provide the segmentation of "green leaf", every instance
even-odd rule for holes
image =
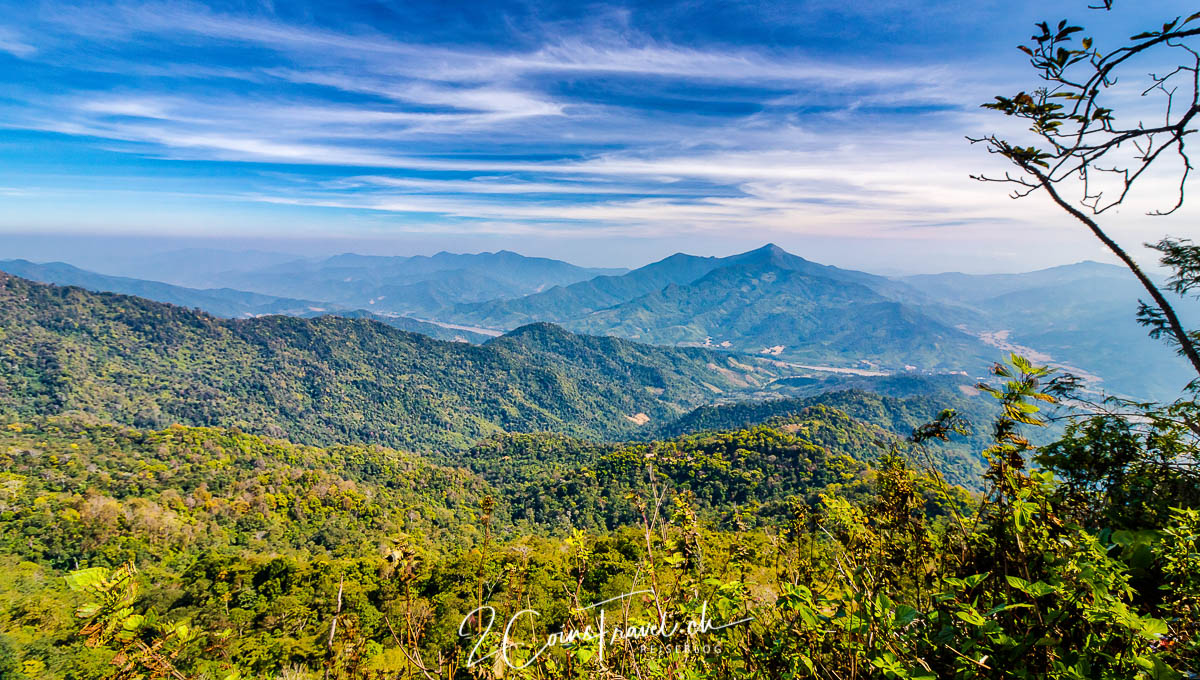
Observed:
[[[1029,582],[1018,577],[1009,575],[1005,577],[1008,584],[1012,587],[1023,592],[1025,592]]]
[[[876,598],[876,602],[877,606],[881,611],[885,611],[891,609],[893,604],[884,592],[879,592]]]
[[[1027,592],[1034,597],[1042,597],[1052,593],[1055,591],[1055,587],[1042,581],[1030,583]]]
[[[1156,639],[1165,635],[1170,631],[1167,623],[1160,619],[1146,618],[1140,620],[1143,635],[1149,638]]]
[[[1182,680],[1183,675],[1170,667],[1159,657],[1155,656],[1152,660],[1152,669],[1149,676],[1152,680]]]
[[[80,591],[97,588],[105,582],[109,574],[109,569],[102,567],[95,567],[71,572],[65,578],[69,588],[74,591]]]
[[[976,611],[972,610],[967,610],[965,611],[959,611],[955,613],[957,617],[969,624],[976,626],[982,626],[987,623],[986,619]]]
[[[901,604],[896,609],[894,615],[894,621],[897,626],[906,626],[912,623],[916,618],[919,612],[914,608],[910,606]]]
[[[1054,587],[1046,583],[1039,581],[1031,583],[1019,578],[1007,575],[1006,579],[1010,586],[1035,598],[1044,596],[1054,591]]]
[[[798,614],[805,624],[811,627],[815,627],[819,625],[819,621],[812,609],[803,605],[799,605],[796,609]]]
[[[989,617],[1002,612],[1015,609],[1028,608],[1032,608],[1032,605],[1024,603],[1017,603],[1013,604],[1007,604],[995,607],[987,612],[986,616]]]
[[[967,588],[973,588],[990,576],[990,572],[986,572],[977,574],[966,577],[963,581]]]
[[[815,672],[815,666],[811,658],[804,654],[800,654],[798,658],[801,663],[803,664],[810,674]]]
[[[90,618],[96,614],[102,608],[97,604],[86,604],[78,607],[75,611],[75,616],[78,618],[85,619]]]

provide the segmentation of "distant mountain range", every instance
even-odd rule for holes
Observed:
[[[72,259],[72,263],[85,269],[103,274],[159,281],[185,287],[206,289],[226,287],[231,273],[254,271],[286,263],[307,259],[295,254],[258,250],[229,250],[217,248],[197,248],[193,247],[170,250],[151,254],[131,253],[124,255],[106,255],[103,259],[85,258],[80,261]]]
[[[750,271],[771,269],[792,271],[801,275],[840,283],[857,284],[894,299],[911,300],[920,298],[920,294],[884,277],[818,264],[788,253],[775,245],[769,244],[761,248],[729,257],[701,257],[679,253],[619,276],[603,276],[570,285],[557,287],[516,300],[460,305],[452,312],[459,318],[486,326],[505,327],[540,320],[565,322],[585,317],[594,312],[615,307],[661,291],[671,285],[686,286],[718,270],[732,268]]]
[[[611,335],[658,344],[724,347],[735,351],[765,353],[792,361],[896,370],[911,366],[929,370],[974,370],[990,361],[992,354],[978,339],[946,323],[955,313],[902,283],[863,273],[816,264],[771,245],[738,256],[689,261],[682,267],[668,265],[668,271],[682,275],[675,281],[604,308],[568,315],[569,304],[562,304],[577,292],[590,296],[592,282],[567,287],[552,320],[574,331],[599,335]]]
[[[818,264],[770,245],[730,257],[700,257],[680,253],[632,271],[584,268],[554,260],[525,257],[511,252],[407,257],[341,255],[323,259],[302,259],[271,253],[250,253],[243,263],[234,254],[203,251],[189,254],[225,272],[206,278],[183,263],[188,253],[167,254],[192,281],[219,281],[224,287],[197,289],[125,277],[99,275],[59,263],[41,265],[15,260],[0,262],[0,270],[42,281],[137,295],[233,318],[278,314],[307,317],[330,314],[371,319],[431,337],[477,343],[530,323],[551,322],[577,333],[614,336],[657,345],[704,347],[769,357],[789,364],[791,385],[826,384],[840,372],[981,375],[988,364],[1012,350],[1068,367],[1108,392],[1143,398],[1171,399],[1183,385],[1186,366],[1164,346],[1147,338],[1132,316],[1142,292],[1133,277],[1121,267],[1089,262],[1020,274],[991,275],[945,274],[890,278]],[[1179,301],[1184,320],[1200,321],[1200,305]],[[159,264],[147,263],[146,271],[158,271]]]
[[[986,335],[994,345],[1065,365],[1071,370],[1098,376],[1105,390],[1139,398],[1175,399],[1189,379],[1190,368],[1184,359],[1175,355],[1164,343],[1151,339],[1135,320],[1138,299],[1149,297],[1133,275],[1122,267],[1089,261],[1022,274],[972,275],[957,273],[907,277],[901,280],[926,294],[959,304],[979,314],[986,325],[975,326],[999,332]],[[1173,297],[1174,306],[1188,328],[1200,328],[1200,304],[1196,300]]]
[[[603,275],[625,274],[628,270],[617,268],[585,268],[558,260],[525,256],[508,251],[472,254],[439,253],[431,256],[379,256],[348,253],[325,258],[306,258],[284,253],[191,248],[147,256],[131,256],[92,266],[92,270],[108,275],[157,281],[190,288],[209,289],[231,288],[285,299],[316,300],[326,307],[355,309],[361,308],[388,314],[429,313],[457,303],[524,296],[558,285],[565,285]]]
[[[321,260],[297,260],[250,271],[230,272],[224,277],[225,284],[238,289],[279,296],[313,299],[346,307],[358,307],[399,314],[430,314],[460,303],[521,297],[558,285],[565,285],[627,270],[582,268],[562,261],[524,256],[506,250],[493,253],[467,254],[438,253],[432,256],[393,257],[344,254]]]

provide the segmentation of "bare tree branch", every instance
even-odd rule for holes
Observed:
[[[1174,214],[1183,205],[1192,168],[1187,145],[1200,122],[1200,52],[1191,46],[1200,36],[1200,12],[1163,23],[1162,27],[1132,36],[1129,43],[1106,52],[1099,49],[1091,38],[1075,39],[1084,29],[1061,20],[1056,27],[1040,22],[1030,45],[1020,46],[1045,85],[1010,97],[1000,96],[982,106],[1028,121],[1035,143],[1025,145],[992,135],[967,139],[972,143],[984,144],[989,152],[1005,157],[1022,172],[1018,176],[1006,172],[1003,178],[973,175],[974,179],[1013,185],[1012,198],[1023,198],[1043,188],[1055,203],[1082,223],[1129,268],[1152,298],[1158,310],[1139,310],[1139,318],[1153,319],[1160,334],[1167,333],[1200,376],[1200,354],[1192,336],[1183,327],[1166,296],[1094,219],[1122,204],[1150,167],[1169,157],[1178,158],[1179,176],[1171,204],[1147,213],[1153,217]],[[1151,51],[1156,55],[1178,53],[1182,62],[1162,75],[1150,74],[1141,96],[1162,96],[1162,123],[1149,126],[1142,122],[1121,125],[1105,98],[1135,57]],[[1073,202],[1063,195],[1067,181],[1076,181],[1081,195]],[[1092,9],[1111,10],[1113,0],[1104,0]]]

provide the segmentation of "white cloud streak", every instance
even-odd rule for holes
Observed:
[[[660,43],[630,32],[594,37],[551,35],[537,48],[509,52],[406,43],[372,31],[340,32],[257,17],[225,15],[188,2],[61,6],[41,16],[42,38],[0,28],[0,50],[59,69],[131,76],[108,88],[81,88],[56,96],[29,90],[15,92],[21,104],[0,109],[4,126],[107,140],[106,147],[157,158],[279,164],[304,177],[304,166],[323,166],[320,180],[263,179],[264,189],[223,196],[229,200],[335,209],[435,216],[468,230],[662,234],[754,229],[790,233],[892,237],[901,232],[945,238],[928,224],[1018,223],[1026,230],[1051,212],[1036,207],[1010,219],[1001,191],[966,179],[983,157],[957,141],[983,123],[960,102],[982,100],[997,87],[994,75],[949,64],[844,63],[749,50],[705,50]],[[672,110],[671,96],[714,83],[752,89],[743,114]],[[257,61],[236,69],[206,62],[186,49],[231,45],[263,50]],[[176,61],[142,64],[97,46],[178,44]],[[633,89],[626,102],[619,88],[601,102],[575,95],[563,84],[592,83],[603,90],[613,78]],[[931,109],[925,116],[870,113],[868,109],[905,106]],[[664,81],[685,85],[673,95],[655,88]],[[656,97],[664,100],[660,110],[644,103]],[[239,81],[233,91],[214,82]]]

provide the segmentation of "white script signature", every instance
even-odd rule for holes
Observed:
[[[537,618],[541,616],[537,610],[525,609],[517,612],[507,622],[498,648],[480,657],[480,649],[495,624],[496,609],[487,605],[476,608],[465,616],[459,626],[459,637],[469,637],[474,634],[467,629],[469,622],[476,616],[485,617],[481,629],[468,657],[467,668],[499,655],[505,665],[514,670],[526,668],[552,647],[566,646],[578,642],[598,641],[598,661],[603,664],[606,643],[612,645],[622,640],[631,640],[651,637],[670,638],[684,630],[684,625],[677,622],[669,625],[665,612],[657,624],[608,628],[604,606],[640,595],[653,594],[653,590],[640,590],[582,607],[581,610],[594,610],[598,612],[596,624],[548,634],[540,648],[523,663],[518,665],[510,658],[509,649],[520,646],[512,641],[512,630],[525,617]],[[716,624],[708,617],[707,602],[703,602],[698,617],[686,622],[686,633],[690,636],[700,635],[753,621],[753,616],[722,624]]]

